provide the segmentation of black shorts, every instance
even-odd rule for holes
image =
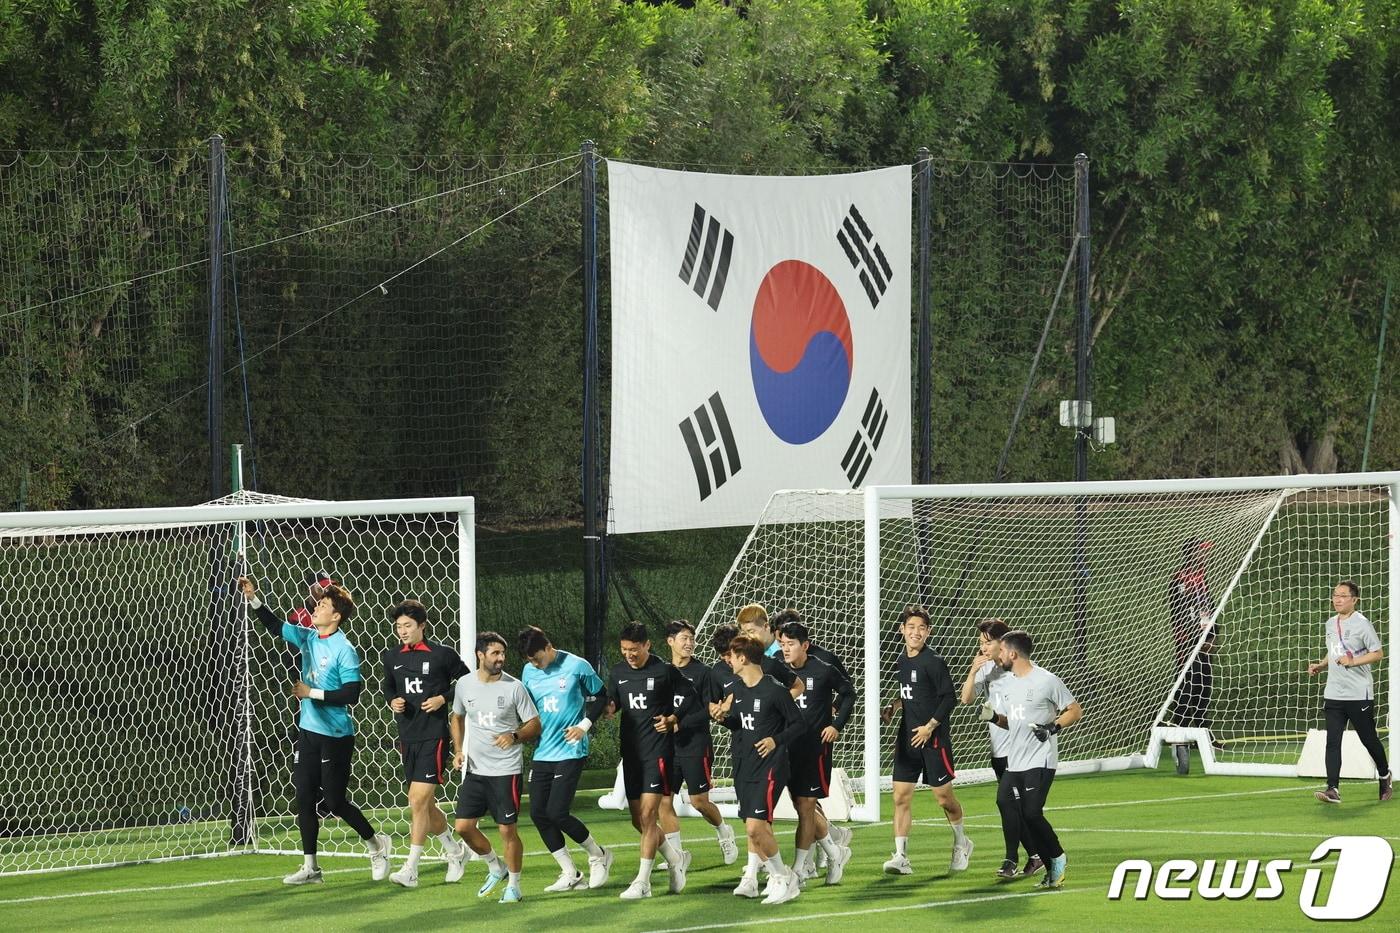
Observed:
[[[412,743],[398,743],[403,765],[405,783],[444,784],[446,771],[450,766],[451,757],[446,740],[441,739]]]
[[[477,819],[489,812],[498,826],[517,823],[522,792],[522,776],[518,774],[502,776],[487,776],[468,773],[465,777],[459,789],[455,815],[457,819]]]
[[[738,804],[738,818],[743,819],[761,819],[772,823],[774,809],[788,780],[788,766],[785,760],[771,766],[757,774],[749,774],[735,780],[735,788]]]
[[[675,773],[673,760],[669,758],[656,758],[640,759],[624,754],[622,758],[625,794],[628,801],[638,799],[644,794],[673,795],[675,788],[674,781]]]
[[[703,757],[690,756],[674,758],[675,772],[674,792],[679,792],[682,783],[687,787],[691,795],[708,794],[712,787],[711,771],[712,761],[712,751],[707,751]]]
[[[812,737],[795,743],[789,750],[789,776],[787,787],[792,797],[824,798],[829,796],[832,763],[833,745]]]
[[[913,783],[923,783],[933,787],[938,787],[950,783],[956,777],[951,744],[945,726],[940,726],[928,743],[919,748],[910,747],[903,735],[896,742],[892,774],[894,782]]]

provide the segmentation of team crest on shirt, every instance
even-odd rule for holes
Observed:
[[[502,695],[496,697],[496,704],[498,708],[503,708],[506,704],[506,697]]]
[[[654,690],[654,678],[647,678],[646,688],[648,692]]]
[[[808,677],[810,678],[806,678],[806,690],[814,690],[814,678]]]
[[[426,676],[429,672],[429,662],[422,662],[422,674]]]
[[[567,679],[563,677],[560,677],[557,682],[557,686],[560,691],[567,689]]]
[[[910,670],[910,677],[911,683],[917,683],[917,670]]]
[[[760,711],[760,706],[761,702],[759,698],[753,698],[753,712],[756,713]]]

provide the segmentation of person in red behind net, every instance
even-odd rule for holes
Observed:
[[[312,618],[315,607],[323,594],[323,590],[335,582],[325,570],[306,571],[304,576],[308,589],[308,596],[303,605],[292,610],[288,615],[288,621],[295,625],[310,628],[315,627]]]
[[[1213,688],[1213,655],[1220,630],[1218,621],[1214,617],[1216,609],[1206,577],[1206,559],[1213,542],[1193,539],[1182,544],[1181,563],[1168,581],[1166,599],[1174,647],[1175,666],[1178,672],[1190,660],[1190,666],[1182,682],[1173,710],[1173,719],[1177,726],[1211,729],[1210,705]],[[1212,745],[1217,749],[1224,747],[1212,736]],[[1199,641],[1200,649],[1191,659]]]

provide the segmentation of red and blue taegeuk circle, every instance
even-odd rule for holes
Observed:
[[[764,277],[754,301],[750,339],[751,376],[759,407],[770,429],[784,441],[798,446],[820,437],[835,421],[849,390],[854,358],[850,322],[841,296],[826,276],[814,266],[799,260],[785,260],[774,265]]]

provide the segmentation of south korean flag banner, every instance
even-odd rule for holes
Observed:
[[[619,533],[753,524],[774,491],[793,488],[858,488],[873,484],[908,484],[911,476],[910,286],[911,168],[907,166],[834,176],[774,177],[690,173],[608,162],[612,312],[611,488],[612,530]]]

